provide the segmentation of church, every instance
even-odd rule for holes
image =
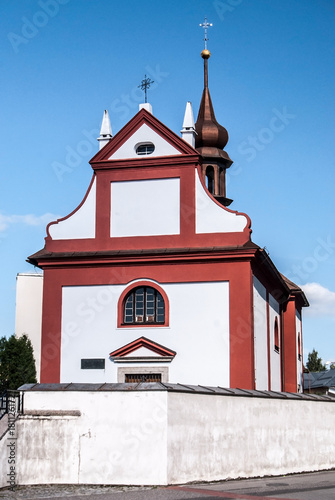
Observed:
[[[251,240],[251,220],[247,214],[230,209],[231,200],[227,197],[225,181],[226,171],[233,163],[225,149],[228,141],[228,131],[216,121],[208,84],[209,51],[205,48],[201,54],[204,66],[204,87],[196,123],[194,119],[191,103],[187,102],[181,136],[170,130],[154,115],[151,105],[145,102],[125,126],[113,136],[108,113],[104,113],[99,140],[100,149],[90,162],[93,171],[92,180],[80,205],[68,215],[48,225],[44,248],[28,258],[30,263],[43,271],[43,296],[41,318],[40,383],[118,383],[163,382],[230,388],[302,392],[302,309],[308,302],[302,290],[279,272],[267,253]]]

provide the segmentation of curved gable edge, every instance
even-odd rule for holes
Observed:
[[[47,239],[56,240],[85,239],[90,239],[95,238],[96,220],[96,176],[93,175],[90,185],[86,193],[84,198],[77,208],[68,215],[48,224],[47,229]]]
[[[250,239],[251,229],[251,219],[247,214],[232,210],[220,204],[209,192],[206,187],[199,168],[196,169],[195,191],[196,191],[196,234],[211,233],[245,233],[247,242]]]

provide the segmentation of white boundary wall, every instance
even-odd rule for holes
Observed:
[[[25,391],[25,414],[17,422],[17,454],[16,467],[18,484],[98,484],[161,485],[232,478],[282,474],[329,469],[335,467],[333,422],[335,415],[335,402],[275,398],[271,397],[249,397],[172,391],[162,390],[89,391],[85,390]],[[6,446],[6,436],[0,442],[0,462],[5,473],[7,464],[3,457]],[[1,486],[5,486],[3,473]]]

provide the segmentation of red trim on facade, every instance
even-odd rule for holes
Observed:
[[[296,309],[295,298],[291,297],[287,304],[285,309],[282,315],[283,319],[283,333],[284,343],[282,355],[284,359],[284,391],[291,392],[297,392],[297,350],[296,327]]]
[[[165,327],[169,326],[169,302],[168,297],[165,291],[156,283],[151,281],[145,280],[141,280],[131,283],[122,293],[118,301],[117,326],[119,328],[158,328]],[[125,299],[130,291],[141,286],[148,286],[156,289],[162,296],[164,300],[165,306],[165,323],[156,324],[158,323],[153,324],[147,323],[139,324],[124,324],[123,322]]]
[[[123,357],[139,349],[139,348],[144,347],[157,354],[161,356],[165,356],[174,357],[176,354],[176,352],[167,348],[167,347],[161,345],[145,337],[140,337],[134,341],[110,353],[110,357],[114,358],[119,357],[117,358]]]
[[[111,160],[104,160],[98,163],[93,163],[92,167],[96,172],[108,170],[112,172],[116,172],[120,170],[124,172],[127,172],[131,170],[138,171],[142,169],[154,169],[158,172],[163,170],[166,168],[176,167],[177,168],[181,166],[185,168],[188,165],[192,164],[192,166],[199,164],[201,161],[199,155],[193,154],[191,155],[180,155],[162,156],[148,157],[142,156],[138,158]]]
[[[234,262],[225,265],[227,266],[225,274],[229,282],[229,303],[230,325],[230,387],[254,389],[255,385],[254,356],[254,335],[252,309],[251,305],[253,300],[252,291],[252,276],[250,268],[250,262]]]
[[[43,282],[43,302],[42,325],[41,352],[41,369],[40,378],[42,383],[60,383],[61,346],[61,318],[62,294],[61,281],[60,283],[61,273],[58,277],[58,270],[45,270]]]

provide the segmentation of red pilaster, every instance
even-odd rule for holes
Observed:
[[[283,313],[283,335],[284,343],[283,347],[284,351],[283,353],[284,361],[284,374],[283,381],[284,385],[283,390],[289,392],[297,392],[297,350],[296,327],[296,309],[295,298],[291,297],[288,302],[286,309]]]

